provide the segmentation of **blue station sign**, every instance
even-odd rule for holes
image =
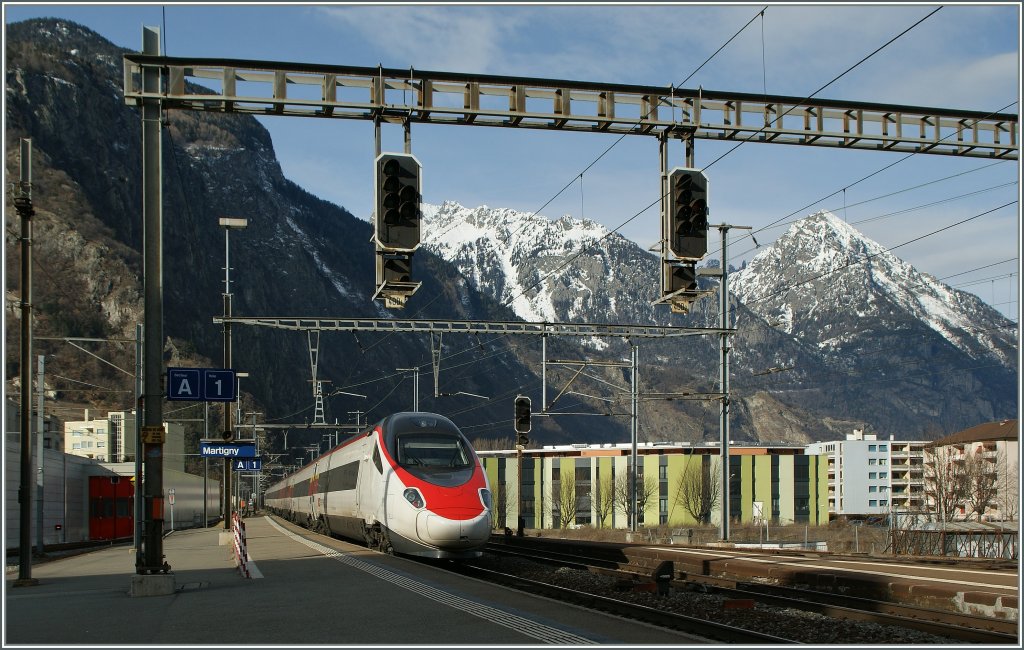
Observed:
[[[257,458],[258,459],[240,459],[232,461],[232,467],[233,471],[257,471],[261,470],[262,460]]]
[[[242,458],[256,458],[255,444],[251,442],[226,442],[200,441],[200,453],[202,457]]]
[[[236,400],[236,389],[237,383],[235,371],[231,369],[193,368],[167,368],[167,399],[182,401],[209,401],[232,402]]]

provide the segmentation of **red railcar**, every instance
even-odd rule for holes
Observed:
[[[89,540],[113,540],[133,537],[134,531],[133,502],[134,494],[134,484],[128,477],[112,476],[90,476],[89,481]]]

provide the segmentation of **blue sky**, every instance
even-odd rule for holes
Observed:
[[[586,81],[684,87],[806,97],[935,9],[938,5],[631,4],[627,5],[467,4],[345,5],[60,4],[4,3],[5,23],[43,16],[65,17],[91,28],[121,47],[140,49],[142,25],[161,26],[167,56],[222,57],[572,79]],[[883,246],[894,246],[1020,198],[1018,163],[919,155],[858,183],[905,155],[749,143],[727,155],[710,169],[712,221],[760,228],[796,212],[783,223],[820,209],[830,209]],[[655,138],[626,137],[579,179],[580,173],[616,140],[616,136],[524,130],[413,125],[412,150],[423,164],[424,201],[517,208],[555,218],[564,214],[587,217],[617,229],[658,197],[658,150]],[[1020,5],[948,5],[817,95],[828,99],[1020,113]],[[372,206],[373,125],[368,121],[259,118],[270,132],[285,175],[313,193],[368,219]],[[1014,204],[894,251],[919,269],[948,280],[948,284],[971,291],[1016,321],[1019,313],[1020,203]],[[646,248],[659,238],[659,218],[652,207],[619,230]],[[703,168],[734,146],[697,140],[696,165]],[[733,230],[730,263],[753,256],[752,243]],[[384,126],[384,150],[401,151],[401,128]],[[765,6],[766,10],[696,74],[691,74]],[[758,243],[767,245],[786,230],[778,227],[757,231]],[[683,165],[682,149],[670,149],[670,166]],[[914,190],[908,188],[956,174],[961,176]]]

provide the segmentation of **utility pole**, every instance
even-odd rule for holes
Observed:
[[[722,393],[720,411],[720,442],[722,514],[720,528],[720,539],[724,542],[729,540],[730,509],[729,496],[730,473],[729,452],[729,409],[730,405],[729,386],[729,353],[731,349],[730,340],[731,333],[723,331],[720,335],[720,393]],[[719,294],[720,306],[720,329],[725,330],[729,328],[728,258],[728,232],[729,228],[752,229],[748,226],[734,226],[721,223],[718,227],[721,238],[721,258]]]
[[[134,547],[137,566],[142,554],[142,543],[144,516],[142,493],[143,480],[142,469],[142,450],[141,433],[143,394],[143,327],[142,323],[136,323],[135,394],[135,415],[134,419],[135,429],[134,477],[135,477],[133,498],[135,522],[134,531]]]
[[[637,409],[638,405],[637,378],[638,346],[631,343],[631,477],[630,486],[631,532],[636,533],[638,526],[637,485],[638,481],[637,451],[638,437],[638,416]]]
[[[38,359],[37,386],[38,396],[37,419],[37,458],[38,468],[36,484],[37,538],[37,551],[40,555],[44,554],[44,453],[44,428],[45,423],[44,410],[44,356],[39,354]]]
[[[31,409],[32,309],[32,277],[31,273],[32,251],[32,217],[34,213],[31,194],[31,139],[21,139],[20,181],[14,201],[21,223],[21,349],[20,368],[21,393],[20,404],[20,464],[19,505],[20,512],[19,545],[19,578],[13,583],[16,587],[37,585],[39,581],[31,577],[31,531],[32,459],[30,423]]]
[[[230,283],[229,235],[232,229],[241,229],[247,227],[247,219],[220,218],[219,223],[225,230],[225,287],[223,295],[223,311],[225,319],[223,326],[223,364],[225,369],[232,369],[232,362],[231,323],[228,319],[232,314],[232,297]],[[222,507],[223,515],[223,528],[226,533],[232,529],[231,513],[232,515],[231,459],[226,457],[223,459],[222,480],[224,486]],[[224,402],[224,430],[222,437],[229,440],[234,438],[234,430],[232,418],[232,406],[230,402]],[[236,399],[240,398],[236,390]]]
[[[361,420],[361,415],[365,412],[357,411],[348,412],[349,415],[356,415],[356,421],[355,425],[358,431],[362,427]]]
[[[397,368],[396,370],[404,372],[413,372],[413,412],[419,412],[419,398],[418,400],[419,391],[418,387],[419,381],[419,370],[418,366],[413,368]]]

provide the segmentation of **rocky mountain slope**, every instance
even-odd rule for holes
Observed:
[[[375,289],[371,226],[340,207],[315,198],[282,175],[268,132],[253,117],[167,111],[163,133],[164,271],[165,356],[168,364],[221,366],[222,332],[211,320],[222,313],[225,236],[217,221],[224,216],[248,218],[248,227],[229,235],[235,315],[511,320],[514,314],[471,287],[452,266],[425,251],[416,255],[415,276],[424,284],[402,312],[392,314],[370,299]],[[138,110],[125,105],[121,94],[122,50],[81,25],[59,20],[33,20],[6,26],[6,177],[18,178],[19,138],[31,137],[33,154],[35,335],[122,339],[134,336],[135,323],[141,322],[141,123]],[[432,351],[428,337],[326,332],[321,336],[318,377],[330,381],[326,389],[367,395],[363,399],[336,393],[327,400],[327,417],[345,423],[359,410],[361,422],[413,407],[412,373],[395,370],[417,366],[429,377]],[[445,369],[439,392],[467,392],[493,398],[484,402],[464,395],[435,398],[428,381],[421,384],[420,409],[449,413],[471,435],[510,437],[514,393],[533,389],[537,377],[509,340],[466,340],[444,340]],[[243,407],[276,422],[307,422],[313,418],[310,359],[305,333],[235,326],[233,333],[234,368],[250,373],[241,390],[253,397]],[[131,378],[88,354],[58,343],[39,341],[37,352],[48,356],[47,371],[62,400],[97,402],[98,407],[131,408]],[[19,274],[18,216],[6,196],[7,379],[17,378]],[[122,369],[134,367],[133,344],[89,345],[90,351]],[[538,432],[563,441],[573,436],[560,422],[538,422]],[[606,422],[595,428],[599,438],[618,439],[623,425]],[[320,434],[314,431],[290,437],[289,443],[319,442]]]
[[[819,213],[802,220],[730,278],[734,319],[738,332],[730,354],[735,432],[760,440],[796,440],[840,435],[859,423],[899,437],[918,437],[1016,413],[1016,326],[973,295],[953,289],[916,270],[830,213]],[[659,293],[658,258],[596,223],[563,217],[558,220],[484,206],[470,209],[451,202],[426,209],[426,247],[459,267],[465,277],[527,319],[538,320],[671,324],[710,328],[718,325],[717,292],[697,303],[689,316],[672,316],[665,307],[651,306]],[[713,393],[717,376],[718,342],[713,336],[689,340],[684,353],[668,344],[654,344],[654,358],[642,374],[654,385],[700,386]],[[683,427],[696,415],[691,407],[677,417]],[[704,422],[718,410],[699,407]]]
[[[222,312],[224,238],[218,217],[246,217],[250,226],[230,234],[232,286],[236,315],[404,318],[459,320],[541,320],[718,326],[718,301],[713,293],[684,317],[650,305],[659,292],[658,258],[592,222],[525,215],[504,209],[425,206],[424,247],[416,255],[413,274],[424,285],[402,311],[389,312],[373,302],[374,264],[369,223],[308,193],[282,175],[269,134],[253,116],[167,111],[163,133],[165,358],[168,365],[220,365],[222,329],[211,321]],[[903,438],[939,435],[1016,413],[1016,348],[1004,322],[977,300],[937,284],[924,291],[898,292],[918,282],[934,282],[890,261],[884,274],[873,259],[869,274],[816,284],[803,274],[826,269],[810,262],[821,255],[837,261],[870,247],[854,234],[827,236],[829,219],[820,219],[784,238],[734,277],[736,325],[732,361],[732,439],[803,442],[840,437],[856,426]],[[17,177],[18,138],[32,137],[34,161],[36,335],[127,339],[141,320],[141,126],[139,113],[121,97],[121,50],[90,30],[66,21],[36,20],[6,26],[6,167],[8,180]],[[328,379],[327,417],[345,422],[358,410],[363,421],[412,407],[412,374],[398,368],[420,367],[420,408],[448,414],[473,437],[510,439],[513,397],[526,393],[540,408],[540,342],[526,337],[444,336],[439,359],[438,395],[433,396],[430,337],[325,332],[320,339],[319,378]],[[581,373],[575,365],[549,366],[547,398],[553,412],[593,414],[534,418],[535,443],[627,441],[629,368],[601,364],[630,358],[625,341],[550,339],[548,359],[597,362]],[[701,440],[717,438],[719,403],[705,395],[717,391],[719,347],[717,335],[638,342],[641,440]],[[306,334],[236,326],[234,333],[235,368],[246,372],[243,409],[275,422],[307,422],[314,415]],[[134,346],[123,342],[89,345],[92,356],[58,342],[37,342],[58,397],[117,409],[131,406],[131,378],[117,371],[134,365]],[[18,377],[18,223],[6,196],[6,379]],[[292,447],[319,442],[319,432],[302,430],[288,439]]]

